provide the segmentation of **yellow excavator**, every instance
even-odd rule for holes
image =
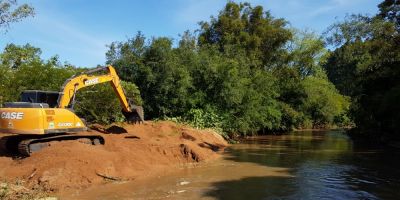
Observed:
[[[123,113],[129,123],[143,122],[144,118],[142,107],[134,105],[132,100],[127,98],[121,85],[120,80],[115,70],[112,66],[107,66],[93,69],[74,76],[67,80],[63,85],[60,92],[31,90],[22,92],[21,97],[21,102],[14,102],[4,103],[3,108],[0,108],[0,133],[9,134],[0,139],[0,148],[9,152],[20,154],[24,156],[29,156],[34,152],[38,151],[45,147],[49,146],[52,141],[77,140],[94,145],[100,145],[105,143],[104,138],[100,135],[84,135],[75,133],[88,130],[84,120],[78,117],[73,111],[77,91],[82,88],[102,83],[109,82],[113,88],[121,104]]]

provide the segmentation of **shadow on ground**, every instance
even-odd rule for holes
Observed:
[[[246,200],[257,199],[281,199],[288,196],[296,191],[296,186],[291,184],[291,177],[248,177],[238,180],[225,181],[214,183],[212,186],[213,189],[210,190],[203,195],[206,197],[212,197],[221,200],[248,199]],[[284,190],[281,188],[285,188]]]

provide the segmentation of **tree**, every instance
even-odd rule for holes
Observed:
[[[40,58],[41,54],[41,50],[28,44],[21,46],[13,44],[8,44],[0,55],[0,70],[3,72],[0,79],[2,95],[4,101],[18,101],[21,92],[25,90],[49,90],[58,91],[63,83],[67,79],[76,73],[75,68],[61,65],[57,56],[55,56],[45,61]]]
[[[132,38],[125,42],[114,42],[109,46],[109,50],[106,52],[107,64],[112,64],[117,69],[119,76],[123,79],[127,81],[134,82],[138,81],[141,75],[142,74],[138,74],[138,68],[143,66],[143,57],[147,47],[146,44],[146,39],[144,35],[139,31],[136,36]]]
[[[136,83],[142,93],[147,119],[160,118],[171,118],[185,120],[198,127],[218,127],[227,133],[252,134],[262,131],[290,130],[294,128],[308,127],[314,123],[318,126],[328,126],[336,122],[334,118],[343,113],[344,106],[340,106],[345,100],[329,82],[322,66],[329,54],[322,39],[309,32],[294,31],[286,27],[287,22],[283,19],[276,19],[269,12],[265,12],[262,6],[253,7],[248,3],[239,4],[229,1],[217,17],[213,17],[207,22],[201,22],[198,36],[188,31],[183,33],[177,47],[173,47],[171,39],[163,37],[154,38],[147,40],[140,32],[134,37],[123,42],[113,42],[107,54],[107,63],[114,65],[123,80]],[[314,105],[318,107],[318,113],[310,110]],[[320,94],[330,96],[325,99]]]
[[[289,51],[289,66],[296,69],[299,73],[300,77],[303,78],[310,76],[324,77],[325,73],[322,68],[322,65],[326,63],[329,53],[325,46],[325,43],[322,37],[313,32],[306,30],[305,31],[293,30],[293,34],[294,36],[287,47]]]
[[[140,89],[143,99],[147,117],[153,118],[157,117],[182,115],[190,104],[189,88],[191,87],[191,78],[188,71],[184,65],[182,65],[183,59],[177,55],[177,51],[172,48],[172,40],[168,38],[153,38],[149,45],[145,45],[145,37],[139,33],[136,37],[125,42],[114,43],[110,46],[110,50],[107,54],[108,61],[107,62],[115,66],[122,79],[127,81],[131,81],[137,84]]]
[[[396,0],[384,0],[383,2],[378,5],[380,13],[376,16],[386,20],[387,20],[396,24],[397,28],[397,30],[400,30],[400,1]]]
[[[34,8],[27,4],[23,4],[19,6],[18,5],[17,0],[0,0],[0,29],[5,29],[6,31],[9,27],[11,23],[19,22],[20,21],[25,18],[32,16],[34,16]]]
[[[398,44],[400,40],[400,36],[398,31],[397,19],[393,18],[398,14],[391,15],[398,7],[397,1],[385,1],[380,4],[381,13],[375,17],[370,17],[357,15],[353,15],[344,22],[333,24],[328,41],[340,46],[331,55],[326,65],[329,79],[333,81],[340,91],[350,95],[352,99],[351,112],[357,126],[358,130],[374,137],[378,137],[378,141],[383,138],[400,139],[398,122],[394,120],[399,118],[399,108],[394,101],[397,96],[400,85],[400,68],[398,67],[400,63],[400,49]],[[383,17],[382,13],[387,13]]]
[[[0,56],[0,60],[2,65],[11,69],[16,69],[25,64],[40,60],[41,50],[28,44],[21,46],[20,46],[13,44],[7,44],[5,48],[3,53]]]
[[[384,21],[379,18],[371,18],[367,16],[357,15],[351,15],[346,17],[343,22],[334,24],[329,28],[327,42],[338,47],[329,58],[327,63],[325,66],[329,78],[343,94],[352,96],[359,92],[360,87],[357,82],[357,75],[372,70],[371,67],[381,62],[384,56],[388,56],[389,54],[384,55],[382,50],[388,48],[390,43],[384,41],[387,40],[394,40],[393,36],[396,35],[396,30],[393,23]],[[391,56],[396,57],[392,49],[387,49],[388,53],[393,52]],[[380,54],[375,53],[380,52]]]
[[[312,122],[312,128],[323,128],[330,124],[334,124],[335,121],[349,109],[349,101],[344,96],[340,95],[333,84],[326,79],[315,77],[307,77],[302,83],[307,95],[307,99],[302,106],[304,111],[304,114],[307,115]]]
[[[325,71],[322,66],[326,63],[327,59],[330,54],[325,47],[324,42],[321,37],[312,32],[293,30],[294,37],[287,46],[288,50],[288,65],[275,69],[274,74],[278,79],[277,84],[279,88],[279,97],[282,116],[281,126],[282,130],[290,130],[294,128],[327,128],[339,121],[338,119],[346,114],[346,110],[348,110],[348,99],[340,94],[329,81]]]
[[[244,134],[255,133],[262,129],[274,130],[278,128],[280,119],[280,114],[278,104],[276,99],[278,95],[274,77],[270,73],[260,69],[252,69],[249,67],[250,63],[249,58],[243,55],[238,55],[234,58],[226,57],[214,47],[201,49],[200,56],[200,63],[196,69],[192,74],[194,80],[194,87],[202,91],[201,94],[204,94],[204,100],[208,105],[199,107],[206,110],[208,106],[218,108],[218,115],[223,118],[223,129],[230,133],[239,133]]]
[[[234,50],[234,52],[230,54],[234,57],[238,49],[239,50],[244,51],[251,60],[253,66],[261,68],[272,68],[277,67],[286,62],[284,45],[291,39],[292,33],[289,29],[285,28],[288,22],[283,19],[276,19],[267,11],[265,13],[262,6],[253,7],[248,3],[242,3],[238,4],[229,0],[224,9],[219,14],[217,18],[212,17],[210,22],[201,22],[200,25],[201,26],[199,38],[199,42],[200,46],[208,44],[214,44],[218,46],[221,52],[229,53],[229,51]],[[235,48],[229,47],[234,46]]]

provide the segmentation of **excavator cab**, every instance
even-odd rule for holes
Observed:
[[[31,90],[26,90],[21,93],[21,100],[22,102],[37,103],[42,103],[49,104],[47,105],[51,108],[53,108],[57,107],[58,103],[58,99],[60,94],[60,92],[55,91],[51,91]]]
[[[59,96],[59,92],[48,91],[32,90],[27,90],[21,93],[21,101],[19,102],[5,102],[4,105],[5,108],[55,108],[57,105],[57,100]]]

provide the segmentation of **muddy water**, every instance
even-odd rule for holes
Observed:
[[[221,159],[194,167],[178,168],[173,172],[148,180],[139,180],[127,183],[110,184],[71,194],[61,199],[248,199],[385,199],[400,199],[400,152],[380,150],[369,147],[362,147],[354,143],[342,133],[337,131],[330,131],[326,132],[296,132],[286,136],[269,136],[253,138],[228,148]]]

